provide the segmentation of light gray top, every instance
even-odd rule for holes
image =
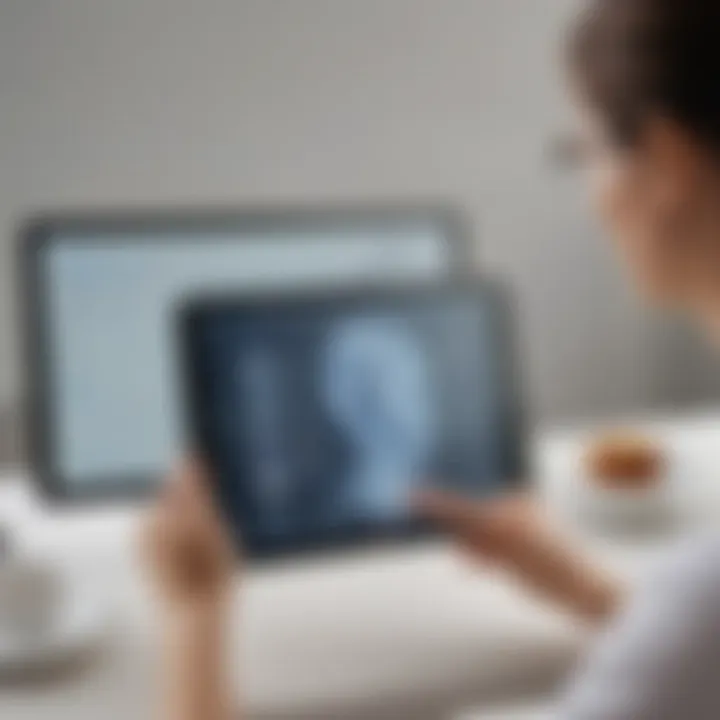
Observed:
[[[564,720],[720,720],[720,536],[687,544],[678,550],[632,601],[626,612],[621,615],[600,640],[572,681],[558,717]]]

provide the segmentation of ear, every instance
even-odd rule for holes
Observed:
[[[648,172],[646,178],[654,192],[656,202],[668,211],[678,208],[700,193],[708,180],[711,163],[708,153],[688,132],[675,121],[662,117],[657,117],[649,120],[643,133],[642,150]]]

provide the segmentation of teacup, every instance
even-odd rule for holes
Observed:
[[[22,645],[45,639],[55,625],[62,604],[63,586],[60,572],[51,563],[13,557],[0,561],[0,644]]]

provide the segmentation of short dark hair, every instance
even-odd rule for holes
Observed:
[[[601,115],[615,142],[630,145],[637,139],[647,118],[654,113],[663,115],[679,124],[708,148],[720,154],[720,0],[591,0],[570,35],[569,52],[572,77],[584,96]]]

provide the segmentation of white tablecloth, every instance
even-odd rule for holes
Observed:
[[[441,544],[381,550],[246,573],[238,599],[237,677],[250,717],[295,720],[302,718],[424,720],[457,717],[466,707],[479,706],[474,718],[522,718],[512,709],[502,716],[502,703],[516,703],[553,693],[587,640],[577,626],[528,599],[494,576],[482,575],[457,559],[450,549]],[[157,686],[153,613],[133,558],[132,540],[139,513],[132,511],[61,512],[41,507],[18,476],[0,495],[0,516],[10,517],[21,533],[23,546],[30,552],[51,555],[91,576],[114,601],[114,623],[103,651],[83,667],[74,667],[39,684],[0,685],[0,717],[16,720],[109,720],[151,716]],[[696,510],[696,527],[720,517],[720,483],[713,482],[719,420],[710,416],[652,426],[671,450]],[[547,434],[536,446],[542,492],[561,515],[567,512],[575,458],[582,436],[575,431]],[[648,543],[610,543],[586,538],[589,550],[630,578],[638,577],[668,542],[660,538]]]

